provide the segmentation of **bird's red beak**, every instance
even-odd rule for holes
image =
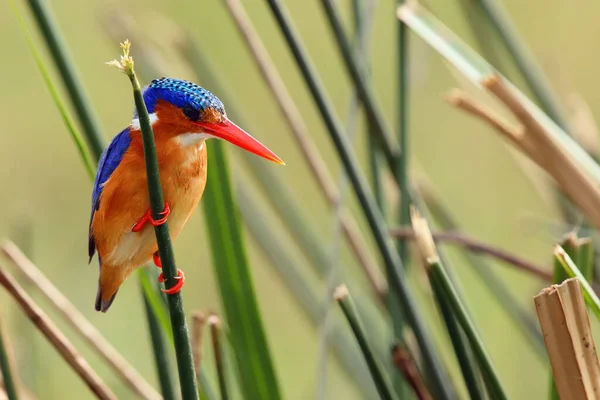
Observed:
[[[227,141],[243,149],[266,159],[281,165],[285,165],[285,163],[274,153],[253,137],[228,119],[225,119],[224,122],[212,123],[207,123],[203,122],[198,124],[203,128],[205,132],[219,138]]]

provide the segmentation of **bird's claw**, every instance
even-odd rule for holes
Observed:
[[[177,283],[172,287],[168,289],[162,289],[162,292],[169,295],[174,294],[179,292],[184,284],[185,278],[183,271],[180,269],[178,269],[178,275],[173,279],[177,279]],[[164,277],[161,272],[161,274],[159,277],[159,282],[161,277],[163,278],[162,282],[164,282]]]
[[[158,213],[164,217],[155,220],[152,216],[152,212],[151,209],[147,210],[143,217],[136,223],[132,229],[132,232],[138,232],[142,230],[146,223],[149,223],[155,227],[156,227],[165,223],[171,211],[168,203],[165,202],[163,211]]]
[[[153,255],[153,260],[155,264],[158,268],[162,268],[162,263],[159,255],[158,252],[155,252]]]
[[[185,279],[184,272],[180,269],[178,269],[178,275],[174,279],[176,280],[176,284],[172,287],[168,289],[163,289],[162,292],[169,294],[174,294],[180,291],[184,283]],[[162,262],[159,255],[158,251],[153,254],[153,259],[155,264],[158,268],[162,268]],[[158,278],[159,283],[164,283],[166,280],[163,273],[161,272]]]

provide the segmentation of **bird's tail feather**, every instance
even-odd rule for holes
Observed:
[[[107,301],[103,301],[102,298],[102,292],[101,287],[99,284],[98,286],[97,294],[96,298],[95,307],[96,311],[100,311],[104,313],[109,309],[115,298],[118,292],[118,291],[113,294]]]

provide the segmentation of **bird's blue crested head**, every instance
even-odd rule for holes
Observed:
[[[161,100],[171,104],[182,110],[184,115],[188,118],[194,121],[202,121],[206,119],[222,118],[226,115],[224,107],[221,101],[213,94],[207,90],[189,81],[166,77],[162,77],[154,80],[144,88],[143,97],[149,114],[154,113],[157,103]],[[137,119],[137,109],[134,116]]]

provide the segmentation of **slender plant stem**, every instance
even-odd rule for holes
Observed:
[[[355,336],[372,376],[381,399],[384,400],[391,400],[396,399],[389,383],[383,374],[381,367],[378,364],[367,340],[355,309],[353,305],[347,289],[345,285],[341,285],[335,290],[334,297],[340,306]]]
[[[238,178],[236,188],[240,198],[239,207],[247,227],[254,237],[259,247],[265,252],[271,263],[282,277],[288,288],[298,300],[310,321],[316,325],[320,320],[322,311],[317,292],[302,273],[304,269],[297,258],[290,257],[286,246],[282,243],[278,243],[277,233],[262,222],[268,218],[263,208],[259,203],[254,190],[249,187]],[[337,323],[331,330],[331,342],[335,350],[336,355],[351,377],[360,389],[364,398],[373,398],[376,394],[375,388],[366,368],[356,363],[356,358],[360,356],[354,344],[353,339],[349,332],[342,330]],[[380,358],[385,354],[385,350],[377,352]],[[372,315],[364,312],[365,318]],[[366,302],[358,302],[359,307]],[[367,329],[370,321],[367,321]],[[375,322],[370,325],[377,325]]]
[[[355,155],[341,125],[335,116],[335,112],[330,100],[326,96],[324,89],[312,64],[293,26],[289,16],[279,0],[267,0],[278,23],[302,72],[344,165],[356,195],[361,205],[385,263],[390,283],[397,294],[406,316],[418,342],[425,362],[431,373],[431,380],[436,388],[436,392],[442,400],[452,398],[451,390],[446,383],[441,363],[423,322],[420,309],[418,310],[412,293],[406,281],[402,264],[397,252],[389,241],[389,236],[386,225],[370,192]]]
[[[251,21],[239,0],[225,0],[230,12],[258,67],[265,82],[272,92],[281,111],[297,143],[298,147],[308,164],[312,173],[328,203],[333,207],[337,204],[340,193],[333,178],[329,172],[323,157],[315,143],[312,139],[300,111],[286,87],[283,79],[276,68]],[[355,220],[351,214],[344,211],[341,216],[341,222],[343,231],[350,246],[364,270],[375,291],[381,298],[385,296],[387,291],[386,283],[358,228]],[[265,183],[276,182],[276,177],[264,168],[257,169],[264,164],[256,162],[254,158],[245,157],[256,171],[265,190],[274,191],[274,195],[269,195],[268,199],[274,203],[275,209],[284,210],[280,205],[284,202],[282,190],[274,185],[266,185]],[[226,103],[231,114],[237,115],[236,119],[241,118],[242,113],[234,108],[235,100],[231,95],[226,102],[223,98],[228,91],[219,84],[217,92],[221,93],[221,98]],[[205,61],[203,71],[208,85],[217,86],[217,80],[216,74],[208,71],[210,66]],[[301,230],[301,226],[306,224],[300,216],[296,214],[301,223],[293,222],[288,224],[292,230]],[[300,237],[309,237],[305,235],[294,234]],[[288,213],[289,217],[294,218],[294,214]],[[191,57],[189,49],[186,53]],[[200,52],[195,52],[200,57]]]
[[[122,380],[142,399],[159,400],[160,396],[126,359],[105,339],[97,329],[69,300],[42,272],[13,242],[7,241],[0,245],[0,251],[14,264],[29,283],[36,287],[55,309],[62,315],[69,325],[77,331],[84,339],[119,375]]]
[[[112,63],[118,65],[128,77],[132,85],[134,101],[141,129],[151,210],[153,218],[157,220],[161,218],[165,205],[160,179],[160,175],[152,125],[149,118],[139,83],[133,67],[133,60],[129,55],[129,41],[121,45],[124,50],[125,61]],[[198,399],[198,389],[192,354],[191,344],[186,321],[181,293],[178,292],[167,296],[179,375],[180,386],[183,400]],[[178,274],[168,225],[168,221],[163,224],[154,227],[163,272],[167,289],[173,287],[177,282],[176,278]]]
[[[85,140],[77,129],[71,116],[59,93],[57,88],[52,79],[49,72],[44,63],[36,45],[28,30],[20,12],[12,0],[9,1],[26,41],[29,49],[32,55],[46,85],[62,117],[64,122],[72,137],[79,153],[85,166],[89,176],[93,179],[95,174],[95,164],[92,160],[85,143]]]
[[[392,360],[397,369],[403,374],[406,380],[411,386],[418,400],[431,400],[431,396],[424,383],[421,376],[416,368],[414,361],[405,345],[397,344],[392,349]]]
[[[546,282],[549,282],[553,279],[551,273],[542,267],[519,257],[509,252],[493,246],[474,238],[468,236],[459,232],[452,231],[446,232],[431,232],[434,240],[441,243],[454,244],[466,248],[475,253],[482,253],[505,262]],[[415,236],[414,231],[410,228],[393,228],[391,231],[392,236],[414,240]]]
[[[499,0],[477,0],[481,5],[486,14],[512,56],[521,74],[522,74],[542,108],[554,121],[558,125],[567,133],[569,126],[567,123],[561,106],[558,99],[542,69],[538,64],[530,50],[526,47],[526,42],[520,37],[507,12]]]
[[[202,363],[202,351],[203,333],[206,322],[206,319],[204,315],[201,311],[195,311],[192,315],[192,344],[194,364],[197,375],[200,372]]]
[[[408,31],[406,25],[400,20],[397,21],[398,49],[398,92],[399,96],[398,101],[398,130],[401,155],[399,159],[398,174],[398,182],[400,189],[400,210],[399,214],[400,226],[410,226],[410,194],[409,189],[410,185],[408,172],[409,166],[409,84]],[[408,246],[405,240],[400,240],[398,246],[400,257],[404,264],[406,265],[408,261]],[[405,2],[405,0],[397,0],[398,7]]]
[[[208,324],[210,328],[211,340],[219,384],[222,400],[229,400],[229,392],[226,378],[226,374],[224,362],[224,357],[220,337],[222,332],[220,326],[220,321],[216,315],[211,315],[208,319]]]
[[[485,399],[485,395],[482,390],[478,377],[475,362],[472,358],[472,353],[467,340],[454,315],[451,308],[446,299],[442,294],[442,290],[438,285],[432,274],[428,273],[428,278],[434,294],[436,302],[442,316],[462,373],[465,384],[471,400],[481,400]]]
[[[446,272],[439,262],[430,265],[434,279],[437,280],[436,285],[443,289],[446,299],[450,304],[456,317],[469,341],[479,363],[489,393],[492,399],[503,400],[508,399],[505,394],[494,368],[490,358],[481,340],[478,335],[475,327],[470,319],[466,310],[460,301],[459,297]]]
[[[61,355],[65,360],[88,386],[93,393],[101,400],[116,400],[117,398],[104,383],[91,367],[87,361],[77,350],[68,339],[16,281],[6,270],[5,266],[0,265],[0,283],[21,307],[23,311]]]
[[[398,158],[400,154],[400,149],[384,119],[383,114],[376,101],[374,93],[366,80],[366,67],[358,62],[351,45],[350,41],[344,31],[342,22],[332,0],[320,0],[323,6],[337,41],[340,50],[344,59],[347,70],[354,82],[357,92],[362,103],[374,133],[380,142],[387,159],[390,170],[395,172],[398,164]]]
[[[4,388],[9,400],[18,400],[17,389],[13,378],[11,365],[10,364],[5,341],[3,337],[5,333],[2,325],[0,320],[0,371],[2,374]]]
[[[147,296],[142,292],[146,314],[148,326],[150,333],[154,356],[157,375],[158,376],[161,390],[164,400],[176,400],[177,398],[170,371],[169,359],[168,354],[168,349],[165,342],[165,338],[160,325],[157,315],[156,316]],[[140,290],[143,291],[143,289],[140,285]]]
[[[97,163],[106,142],[102,132],[102,128],[90,102],[88,98],[75,68],[75,64],[70,57],[66,43],[60,31],[57,23],[46,0],[27,0],[41,32],[59,72],[66,88],[81,125],[86,133],[86,138]]]
[[[327,382],[327,358],[333,325],[332,314],[332,293],[340,282],[340,269],[339,262],[341,245],[342,221],[344,202],[346,196],[348,180],[343,169],[339,174],[336,190],[339,194],[337,201],[333,207],[333,217],[331,235],[330,257],[327,266],[325,296],[323,300],[323,316],[320,324],[321,336],[319,346],[319,361],[317,371],[317,399],[327,398],[326,392]],[[374,12],[370,12],[368,17],[362,7],[354,7],[360,15],[355,15],[356,37],[356,48],[359,53],[366,58],[368,53],[368,34]],[[346,132],[349,139],[353,141],[356,135],[357,119],[360,104],[357,94],[352,92],[348,106]]]

